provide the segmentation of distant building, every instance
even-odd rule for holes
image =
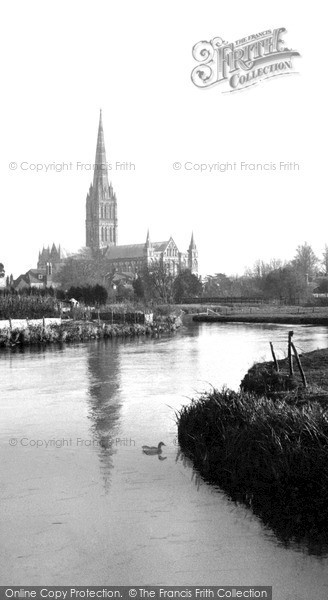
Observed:
[[[61,249],[59,244],[58,249],[54,243],[53,243],[52,247],[43,248],[39,253],[37,265],[37,269],[48,269],[48,275],[58,272],[58,271],[64,262],[66,255]]]
[[[101,110],[100,115],[93,182],[90,186],[86,201],[86,246],[94,252],[101,252],[108,261],[109,272],[121,271],[137,273],[145,266],[149,266],[156,261],[166,266],[172,274],[177,275],[181,270],[190,269],[192,273],[198,274],[198,251],[192,234],[188,252],[180,252],[172,236],[163,242],[151,242],[148,231],[145,243],[126,245],[118,245],[118,232],[117,199],[112,187],[108,180],[108,172]]]
[[[111,246],[104,250],[104,255],[108,262],[109,272],[128,272],[139,273],[145,266],[151,267],[152,263],[156,262],[165,266],[170,273],[176,275],[183,270],[190,269],[192,273],[198,273],[197,250],[192,236],[188,251],[185,253],[180,252],[172,237],[165,241],[161,242],[151,242],[148,231],[145,244]]]
[[[31,269],[24,274],[22,274],[12,282],[12,286],[17,290],[28,288],[36,288],[40,289],[50,287],[58,287],[58,284],[53,282],[53,274],[58,272],[65,261],[65,254],[58,245],[58,249],[53,243],[52,247],[43,248],[39,253],[37,265],[36,269]]]
[[[26,273],[21,275],[13,281],[13,285],[14,289],[18,291],[23,289],[30,288],[42,289],[46,287],[47,280],[47,276],[46,269],[31,269]]]

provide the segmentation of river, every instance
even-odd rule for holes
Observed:
[[[252,362],[270,358],[269,340],[273,342],[279,358],[286,354],[288,325],[222,324],[217,323],[184,326],[177,334],[154,339],[112,340],[77,345],[0,352],[1,382],[1,561],[2,585],[248,585],[273,585],[274,598],[281,600],[302,600],[328,596],[328,558],[312,556],[301,548],[284,548],[249,510],[232,502],[218,489],[207,484],[193,471],[191,463],[180,454],[176,439],[175,410],[205,389],[226,384],[235,389]],[[293,326],[295,343],[300,352],[328,346],[328,330],[324,327]],[[157,445],[162,440],[165,444],[161,457],[144,455],[140,449],[143,444]]]

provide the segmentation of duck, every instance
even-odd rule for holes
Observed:
[[[144,454],[150,455],[161,454],[162,452],[162,446],[166,446],[164,442],[160,442],[157,447],[155,446],[148,446],[146,445],[142,446],[142,450]]]

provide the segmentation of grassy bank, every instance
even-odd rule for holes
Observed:
[[[259,323],[293,324],[316,325],[321,325],[328,326],[328,317],[326,311],[325,315],[319,314],[295,314],[295,315],[288,313],[280,315],[272,314],[273,315],[263,314],[242,314],[244,313],[225,315],[194,315],[193,320],[197,322],[206,322],[210,323],[215,322],[222,322]]]
[[[251,367],[245,376],[241,383],[241,389],[246,392],[254,393],[258,395],[264,395],[273,399],[278,399],[282,398],[291,404],[302,404],[315,401],[319,402],[328,408],[328,349],[323,349],[305,353],[300,355],[301,363],[308,382],[307,388],[303,387],[301,376],[294,359],[294,375],[290,378],[288,358],[278,360],[279,372],[276,371],[272,362],[268,362],[258,363]]]
[[[181,448],[193,461],[200,473],[209,481],[218,485],[237,501],[243,502],[271,528],[283,543],[293,541],[305,544],[312,553],[328,552],[328,373],[327,368],[328,350],[303,355],[302,362],[312,383],[305,392],[296,376],[292,386],[277,396],[270,397],[246,391],[235,392],[228,390],[216,391],[205,394],[182,409],[178,417],[178,435]],[[316,397],[313,391],[317,391],[320,396]],[[268,369],[269,362],[263,368]],[[282,368],[285,361],[280,361]]]
[[[105,323],[99,323],[84,321],[64,321],[58,324],[43,325],[41,321],[40,324],[34,324],[24,328],[11,328],[7,327],[0,330],[0,348],[22,346],[37,344],[44,344],[82,342],[94,339],[107,339],[119,337],[129,337],[159,334],[174,331],[177,326],[173,323],[156,323],[152,325],[131,324],[113,325]]]
[[[251,306],[253,305],[243,306],[234,305],[232,306],[222,306],[210,307],[209,314],[206,314],[208,307],[203,307],[193,308],[194,313],[193,320],[197,322],[234,322],[257,323],[297,324],[318,325],[328,325],[328,308],[317,306],[279,306],[269,305]],[[197,311],[201,312],[198,315]]]

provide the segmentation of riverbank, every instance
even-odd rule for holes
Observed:
[[[327,312],[326,311],[324,316],[320,314],[308,314],[304,315],[300,314],[269,315],[265,314],[251,314],[253,313],[246,314],[242,313],[238,314],[220,315],[205,314],[193,315],[193,321],[197,322],[201,322],[214,323],[212,322],[228,323],[235,322],[261,324],[259,323],[288,324],[321,325],[328,326],[328,316],[326,316]]]
[[[110,324],[105,322],[64,320],[60,322],[49,322],[41,319],[33,322],[23,323],[18,326],[9,325],[0,329],[0,348],[22,346],[37,344],[70,343],[84,342],[89,340],[100,339],[107,339],[119,337],[125,337],[148,336],[172,332],[176,330],[180,325],[179,319],[175,318],[163,318],[151,324]]]
[[[247,372],[241,383],[241,388],[244,392],[253,393],[266,396],[273,399],[283,399],[291,404],[301,405],[307,403],[319,402],[328,408],[328,349],[323,349],[305,353],[300,355],[301,364],[307,381],[307,387],[304,387],[303,381],[294,358],[293,357],[294,370],[293,377],[290,376],[288,357],[277,361],[279,370],[278,373],[272,361],[254,364]]]
[[[178,438],[182,451],[193,460],[195,466],[204,478],[222,488],[234,500],[245,504],[269,526],[283,543],[295,542],[305,544],[311,552],[320,554],[328,550],[328,421],[327,417],[328,397],[328,349],[304,354],[301,358],[309,383],[308,389],[304,391],[296,374],[291,391],[278,389],[280,396],[264,395],[244,385],[242,391],[218,390],[203,395],[181,410],[178,416]],[[274,371],[272,363],[265,363],[262,367],[257,364],[256,381],[260,372]],[[286,361],[279,361],[282,371],[280,375],[285,377]]]
[[[193,309],[193,320],[197,322],[206,322],[210,323],[214,322],[227,323],[231,322],[252,323],[296,324],[313,325],[321,325],[328,326],[328,308],[319,306],[277,306],[271,305],[251,306],[243,306],[233,305],[235,306],[200,307]]]

